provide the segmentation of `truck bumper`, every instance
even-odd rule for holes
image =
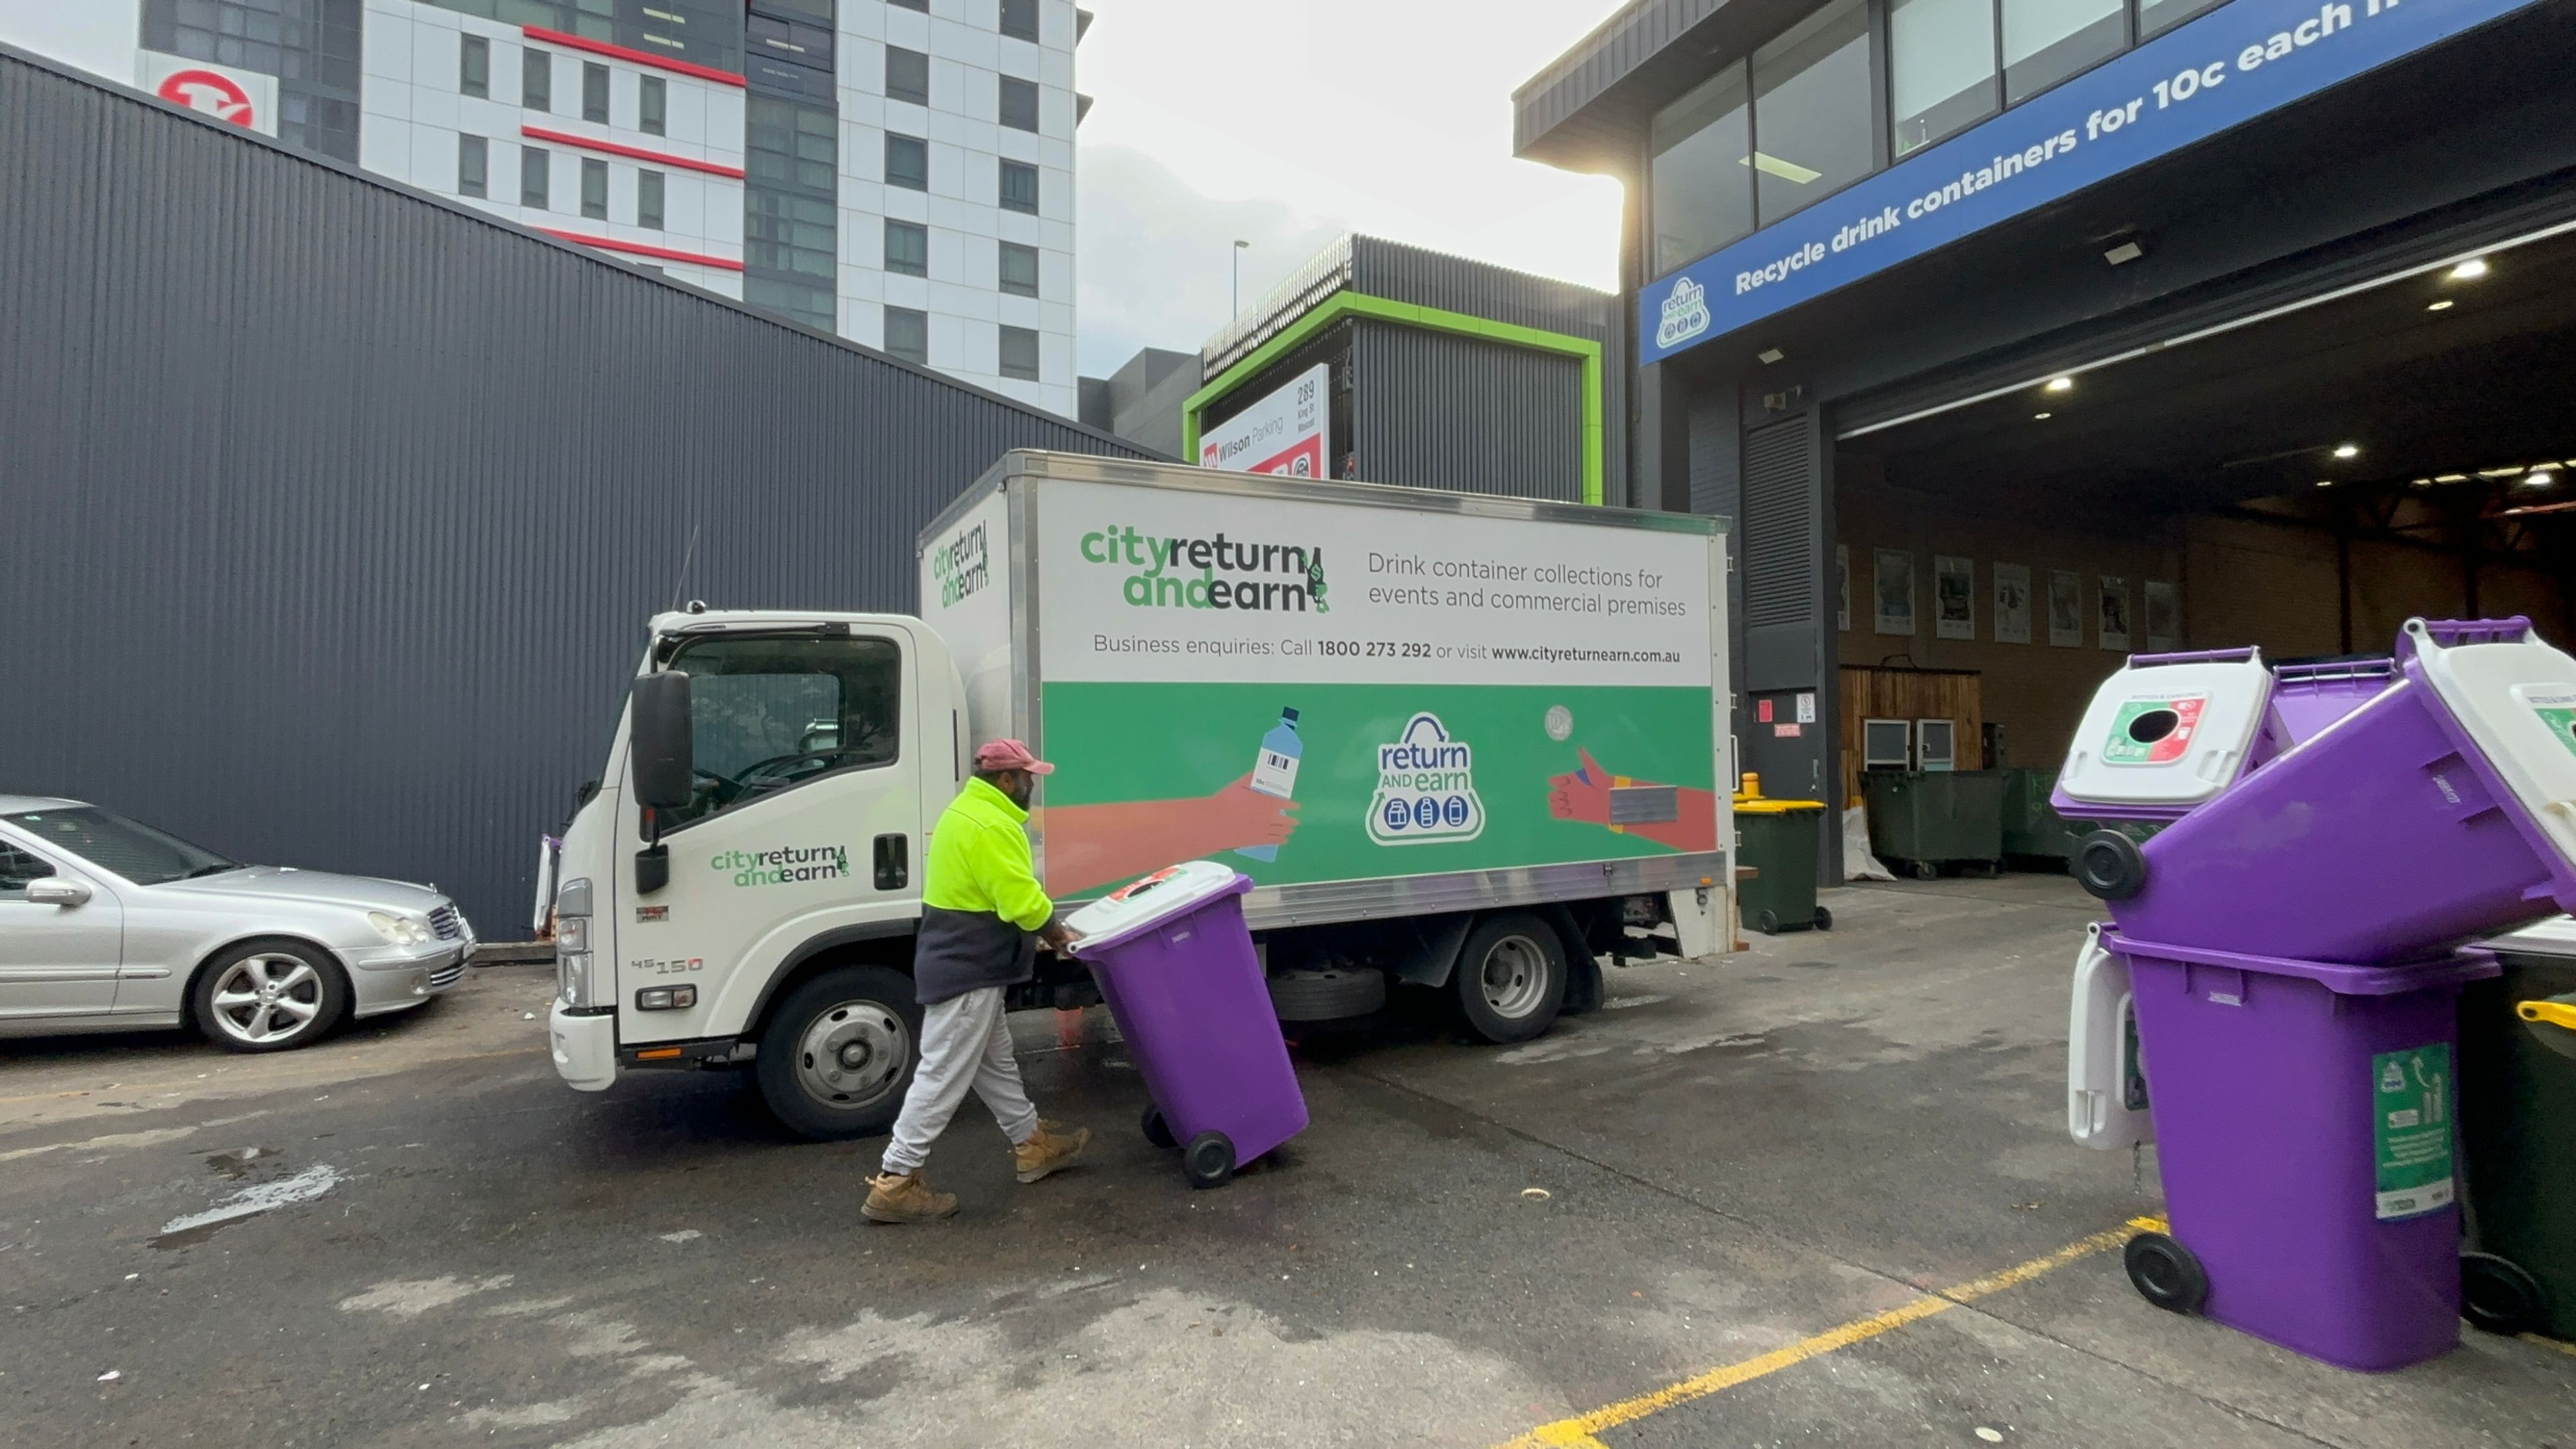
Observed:
[[[576,1091],[601,1091],[613,1084],[617,1075],[614,1015],[607,1014],[571,1014],[558,1003],[549,1014],[549,1031],[552,1059],[559,1076]]]

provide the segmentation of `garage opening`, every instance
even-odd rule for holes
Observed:
[[[2127,654],[2258,645],[2268,661],[2385,653],[2404,619],[2529,615],[2548,638],[2570,639],[2570,571],[2576,555],[2576,232],[2555,230],[2168,339],[1899,416],[1852,407],[1834,451],[1846,788],[1856,793],[1870,711],[1906,708],[1886,691],[1901,686],[1948,701],[1950,728],[1935,734],[1963,770],[1981,764],[2054,770],[2094,686]],[[1902,671],[1961,671],[1936,692]]]

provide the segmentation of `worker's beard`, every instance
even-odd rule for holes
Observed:
[[[1034,776],[1024,772],[1013,772],[1010,784],[1005,793],[1015,806],[1023,810],[1028,809],[1033,798],[1034,788]]]

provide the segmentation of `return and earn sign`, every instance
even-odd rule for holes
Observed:
[[[1641,289],[1640,365],[1652,364],[2234,127],[2534,3],[2522,0],[2234,0],[2026,104],[1951,138]]]

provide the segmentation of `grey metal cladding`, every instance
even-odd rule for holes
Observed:
[[[1031,446],[1134,457],[1143,451],[1026,407],[10,52],[0,57],[0,438],[0,788],[91,798],[247,859],[433,881],[456,896],[488,940],[521,935],[530,910],[536,847],[600,765],[650,614],[685,596],[736,606],[911,610],[918,528],[1007,448]]]
[[[1362,294],[1605,341],[1616,317],[1617,297],[1597,289],[1375,237],[1355,234],[1351,239],[1351,286]]]
[[[1354,326],[1351,352],[1355,381],[1352,424],[1358,476],[1368,481],[1476,493],[1573,501],[1582,500],[1580,364],[1576,359],[1454,334],[1369,320]]]

